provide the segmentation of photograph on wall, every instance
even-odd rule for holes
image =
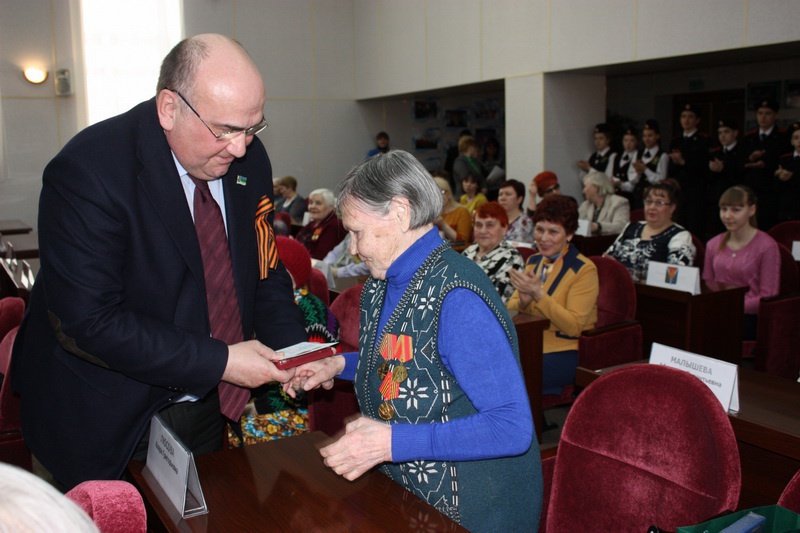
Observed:
[[[433,121],[437,119],[438,113],[438,100],[432,99],[427,100],[414,100],[414,120],[420,122]]]
[[[783,107],[793,109],[800,109],[800,79],[793,80],[786,80],[784,83],[784,98]]]
[[[437,150],[442,137],[442,132],[440,128],[428,128],[425,130],[415,135],[413,139],[413,145],[416,152],[421,152],[433,150]]]
[[[780,95],[781,91],[781,81],[766,82],[752,83],[747,85],[747,109],[751,111],[756,111],[762,102],[766,100],[772,100],[777,102],[781,101]]]
[[[467,109],[460,108],[462,109],[451,109],[445,110],[446,127],[449,128],[459,129],[464,129],[468,127],[469,113]]]
[[[502,106],[498,100],[493,98],[482,100],[474,102],[474,113],[476,121],[489,122],[494,122],[500,120],[502,117]]]

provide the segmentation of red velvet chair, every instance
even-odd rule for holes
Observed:
[[[611,372],[597,380],[577,398],[565,421],[556,455],[543,461],[545,496],[540,531],[550,533],[584,531],[644,532],[652,525],[671,532],[684,525],[700,523],[722,513],[736,510],[742,480],[736,439],[727,415],[709,388],[695,377],[685,372],[657,365],[633,365]]]
[[[692,266],[699,268],[701,277],[703,272],[705,255],[705,246],[701,239],[691,233],[692,241],[696,249],[696,253],[694,261]]]
[[[593,256],[589,258],[597,267],[599,283],[599,291],[597,303],[597,321],[594,329],[583,331],[578,341],[579,365],[593,370],[635,361],[642,359],[642,326],[634,320],[636,312],[636,293],[631,277],[623,265],[614,259],[600,256]],[[575,392],[574,387],[565,387],[560,396],[543,395],[543,408],[571,403]]]
[[[11,353],[18,330],[18,326],[11,329],[0,342],[0,373],[2,373],[2,382],[0,386],[0,461],[18,466],[32,472],[32,457],[22,437],[20,421],[20,401],[18,396],[13,393],[11,389],[9,371],[11,363]]]
[[[94,522],[101,533],[135,533],[147,531],[147,522],[145,506],[142,497],[134,486],[126,481],[110,480],[101,481],[87,481],[78,485],[66,493],[66,497],[76,503]]]
[[[7,333],[21,324],[24,314],[25,304],[23,298],[10,296],[0,299],[0,342],[4,338]]]
[[[330,305],[330,294],[327,280],[324,274],[319,270],[312,268],[309,275],[308,287],[310,292],[315,295],[327,305]]]
[[[786,246],[790,251],[794,241],[800,241],[800,221],[786,221],[776,225],[768,231],[768,234],[780,244]]]
[[[777,243],[780,253],[781,262],[780,275],[780,283],[779,294],[783,295],[795,292],[800,289],[800,273],[798,269],[798,265],[791,253],[790,249],[781,243]]]
[[[754,354],[754,369],[773,375],[796,380],[800,372],[800,352],[797,347],[800,346],[800,293],[761,299],[760,305],[756,340]]]
[[[359,412],[358,404],[351,381],[335,379],[332,390],[327,390],[320,388],[308,392],[308,404],[309,426],[312,431],[321,430],[331,436],[335,435],[343,429],[347,419]],[[347,289],[338,296],[331,304],[331,310],[339,322],[340,342],[338,346],[338,353],[358,351],[359,340],[360,306],[360,298],[363,284],[358,284]]]
[[[517,251],[521,254],[523,260],[527,265],[528,258],[537,253],[536,248],[532,247],[525,247],[519,246],[521,247],[516,247]]]
[[[630,221],[631,223],[644,221],[645,217],[644,213],[644,209],[640,208],[641,209],[636,209],[631,211],[630,214]]]
[[[798,471],[790,481],[784,490],[778,501],[778,505],[800,514],[800,471]]]

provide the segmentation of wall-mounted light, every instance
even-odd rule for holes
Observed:
[[[48,75],[48,71],[39,68],[33,67],[27,67],[23,72],[25,79],[29,82],[33,84],[40,84],[47,80]]]

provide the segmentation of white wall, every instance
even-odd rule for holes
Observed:
[[[403,129],[402,103],[358,100],[388,97],[498,79],[506,79],[506,136],[509,173],[523,181],[544,166],[566,168],[577,157],[559,152],[563,135],[574,131],[582,137],[605,111],[599,90],[603,77],[591,80],[592,97],[586,100],[576,86],[559,95],[553,93],[571,85],[566,79],[551,78],[552,74],[580,68],[800,40],[797,0],[605,0],[308,0],[184,0],[186,34],[213,31],[232,35],[244,44],[262,70],[268,91],[267,117],[271,125],[264,136],[272,157],[276,176],[291,174],[299,178],[301,193],[320,186],[332,187],[372,144],[376,130]],[[75,76],[76,93],[74,97],[54,98],[51,84],[36,88],[21,82],[21,63],[31,58],[78,71],[71,7],[77,0],[0,0],[0,94],[2,101],[5,176],[0,176],[0,218],[20,218],[34,225],[39,177],[46,163],[82,124],[80,76]],[[567,124],[571,130],[554,133],[547,109],[566,105],[569,93],[580,99]],[[592,148],[587,134],[586,145],[575,147],[582,154]]]

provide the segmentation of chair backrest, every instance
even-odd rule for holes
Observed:
[[[11,359],[12,351],[19,327],[18,326],[11,329],[0,342],[0,374],[2,374],[2,382],[0,385],[0,433],[20,431],[20,402],[19,397],[14,394],[11,388],[9,372],[11,364]]]
[[[780,268],[780,281],[779,294],[787,294],[798,291],[800,287],[800,273],[796,262],[789,248],[778,242],[781,263]]]
[[[792,248],[792,243],[795,241],[800,241],[800,221],[786,221],[776,225],[768,231],[768,234],[779,243],[785,245],[790,251]]]
[[[592,256],[588,258],[597,266],[599,289],[597,304],[598,313],[596,325],[597,328],[603,327],[627,320],[634,320],[636,313],[636,292],[631,276],[623,265],[613,258],[598,256]]]
[[[800,328],[798,322],[800,315],[800,295],[762,299],[760,304],[755,351],[754,366],[756,370],[777,376],[795,380],[800,372],[800,352],[797,348],[800,343]]]
[[[644,210],[645,209],[640,208],[639,209],[635,209],[630,212],[630,221],[631,223],[643,221],[645,219]]]
[[[800,471],[798,471],[789,482],[778,500],[778,505],[800,514]]]
[[[331,311],[337,319],[339,323],[340,342],[339,347],[341,352],[357,351],[359,343],[360,305],[361,292],[363,288],[363,284],[357,284],[347,289],[338,296],[331,304]]]
[[[700,275],[702,276],[704,266],[705,252],[705,246],[701,239],[700,239],[695,235],[691,233],[692,242],[695,247],[696,251],[695,258],[692,266],[694,266],[700,269]]]
[[[22,298],[9,296],[0,299],[0,342],[10,330],[20,325],[24,315],[25,304]]]
[[[520,246],[515,248],[520,254],[522,256],[523,262],[527,264],[528,258],[535,254],[537,251],[533,246],[529,247],[525,246]]]
[[[327,305],[330,305],[330,295],[327,280],[323,273],[315,268],[312,268],[309,275],[308,287],[311,293],[315,295]]]
[[[563,426],[553,476],[546,522],[548,531],[646,531],[650,525],[673,531],[682,525],[699,523],[723,512],[736,510],[741,486],[741,472],[737,442],[729,418],[710,389],[697,378],[685,372],[657,365],[637,364],[610,372],[585,389],[573,405]]]
[[[115,480],[103,480],[101,481],[86,481],[78,485],[66,493],[66,497],[76,503],[95,523],[102,533],[111,533],[146,532],[147,528],[146,512],[143,500],[137,489],[131,484],[125,481]]]

